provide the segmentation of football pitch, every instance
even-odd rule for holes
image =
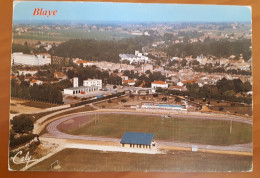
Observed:
[[[116,114],[102,114],[98,115],[94,115],[86,116],[86,123],[77,125],[77,118],[72,119],[71,121],[66,123],[61,123],[58,127],[59,130],[66,133],[76,135],[83,135],[98,136],[114,138],[121,138],[125,132],[139,132],[154,133],[154,140],[159,140],[179,142],[185,142],[201,144],[218,145],[230,145],[248,143],[252,142],[252,125],[240,122],[231,122],[227,120],[198,119],[190,118],[177,118],[179,117],[164,118],[160,116],[148,115],[150,116],[144,115]],[[66,125],[67,123],[71,123],[71,126]]]

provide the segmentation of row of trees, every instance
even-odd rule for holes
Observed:
[[[180,43],[171,45],[167,50],[168,55],[171,56],[179,56],[177,57],[191,56],[196,57],[202,54],[207,55],[213,55],[217,57],[228,57],[231,55],[240,56],[238,55],[242,54],[245,60],[249,60],[251,57],[251,52],[250,48],[251,44],[251,40],[247,39],[242,39],[233,42],[225,40],[219,41],[211,41],[207,43],[203,43],[199,42],[193,43],[184,44]]]
[[[243,102],[251,104],[252,102],[252,98],[247,96],[243,97],[236,97],[235,95],[236,93],[252,91],[252,85],[248,82],[243,83],[240,79],[228,80],[224,78],[222,80],[218,81],[216,85],[204,85],[203,87],[199,87],[197,83],[190,83],[186,85],[188,91],[184,92],[174,91],[175,95],[177,93],[181,95],[188,96],[196,98],[204,98],[220,100],[227,100],[232,101]]]
[[[226,73],[231,74],[246,75],[252,75],[252,72],[251,71],[247,71],[238,69],[237,70],[235,69],[231,69],[227,70],[223,67],[209,67],[206,65],[203,67],[193,67],[193,69],[195,72],[199,72],[214,73]]]
[[[17,52],[21,52],[25,54],[30,54],[32,49],[32,48],[27,45],[16,44],[12,44],[12,53]]]
[[[28,82],[22,81],[20,84],[16,82],[18,81],[12,79],[11,82],[11,97],[14,97],[27,99],[53,103],[61,104],[63,103],[63,99],[61,91],[56,87],[52,86],[51,84],[47,84],[39,85],[39,86],[35,84],[31,87],[30,88]]]

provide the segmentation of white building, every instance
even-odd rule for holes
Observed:
[[[18,74],[20,75],[24,75],[24,76],[28,74],[33,75],[34,75],[39,71],[35,70],[18,70]]]
[[[149,70],[151,72],[153,72],[153,65],[149,64],[143,64],[140,68],[142,69],[138,71],[141,73],[144,73]]]
[[[97,90],[102,89],[102,80],[98,79],[90,79],[88,80],[84,80],[83,82],[83,86],[96,87],[98,88],[99,89]]]
[[[20,53],[13,53],[11,56],[11,58],[12,64],[23,65],[37,66],[49,64],[51,60],[48,56],[44,55],[37,55],[25,54],[18,52]]]
[[[161,88],[168,88],[168,84],[164,81],[154,81],[153,83],[152,81],[151,87],[152,89]]]
[[[165,110],[169,110],[182,111],[186,111],[188,110],[184,108],[180,105],[176,105],[164,104],[157,104],[149,103],[146,103],[142,104],[141,108],[144,109],[156,109],[161,110],[161,109]]]
[[[200,64],[205,65],[207,62],[207,58],[205,56],[201,55],[199,57],[198,55],[196,59]]]
[[[79,59],[77,60],[72,61],[77,64],[79,67],[82,63],[83,67],[90,67],[96,65],[92,62],[87,61]]]
[[[83,86],[78,86],[78,79],[79,78],[75,77],[73,79],[73,86],[72,88],[68,88],[64,89],[64,94],[72,95],[77,94],[83,94],[92,92],[97,91],[101,89],[102,89],[102,80],[96,79],[84,80],[83,82]]]
[[[136,63],[147,63],[151,62],[148,57],[143,55],[143,54],[138,51],[135,51],[135,55],[131,54],[119,54],[119,56],[121,59],[121,61],[128,61],[131,63],[129,64]]]

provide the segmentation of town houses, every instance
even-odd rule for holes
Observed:
[[[121,61],[127,61],[131,64],[136,63],[149,63],[151,62],[148,57],[143,55],[143,54],[136,50],[134,55],[132,54],[119,54],[119,56],[121,59]]]

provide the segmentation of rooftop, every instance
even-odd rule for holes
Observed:
[[[151,82],[154,84],[167,84],[163,81],[153,81],[155,82]]]
[[[145,133],[129,132],[125,132],[122,138],[120,143],[135,144],[150,145],[154,136],[154,134],[149,133]]]

